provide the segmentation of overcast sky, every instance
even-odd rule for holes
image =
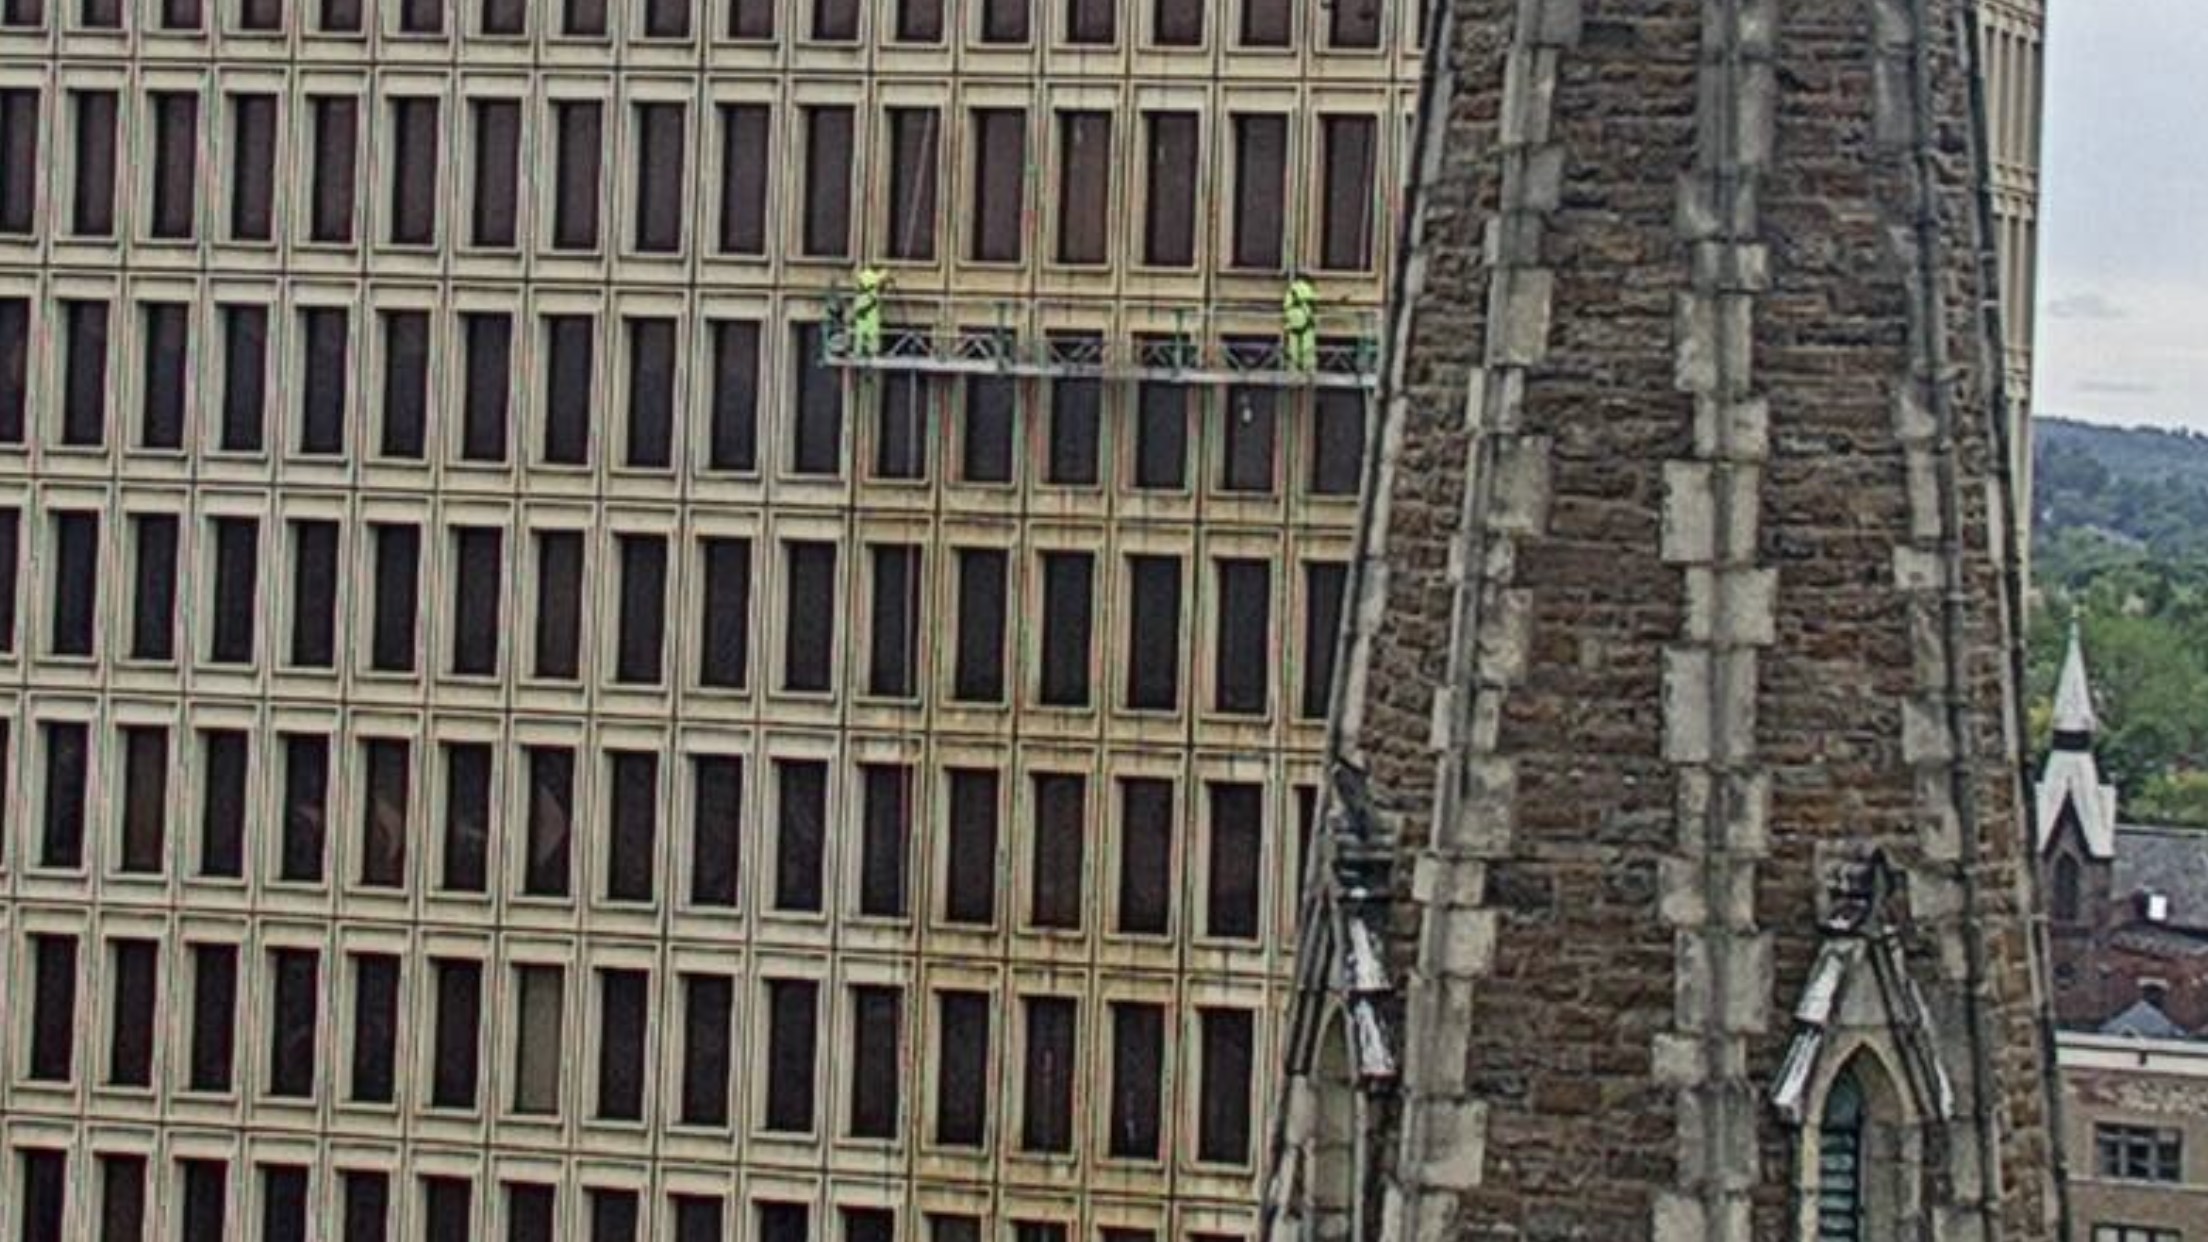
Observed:
[[[2208,431],[2208,20],[2203,0],[2050,0],[2045,97],[2043,198],[2037,353],[2037,411],[2103,422],[2178,425]]]

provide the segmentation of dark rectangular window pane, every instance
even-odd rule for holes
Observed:
[[[976,483],[1006,483],[1011,481],[1015,454],[1018,383],[1008,376],[964,376],[962,409],[963,423],[961,438],[961,480]]]
[[[26,1147],[17,1150],[20,1170],[17,1235],[21,1242],[63,1242],[68,1180],[68,1157],[65,1151]]]
[[[142,306],[144,388],[141,411],[140,444],[144,448],[172,450],[183,446],[187,382],[187,358],[190,346],[188,308],[182,304],[149,303]]]
[[[601,1021],[598,1042],[598,1118],[633,1121],[642,1118],[649,983],[646,971],[630,969],[600,969],[599,974]]]
[[[447,891],[477,893],[487,890],[489,824],[491,811],[493,758],[491,746],[482,743],[454,742],[445,744],[446,780],[446,814],[440,887]]]
[[[411,746],[405,739],[371,738],[362,742],[365,783],[362,811],[362,840],[358,879],[363,886],[389,888],[403,886],[409,828],[408,806],[411,782]]]
[[[193,946],[192,1009],[187,1085],[192,1091],[227,1092],[231,1089],[235,1061],[237,954],[236,946],[203,944]]]
[[[700,755],[693,758],[694,813],[690,900],[694,905],[731,909],[738,904],[743,807],[743,760],[730,756]]]
[[[863,809],[860,874],[859,911],[861,915],[901,918],[907,913],[907,854],[911,832],[913,772],[909,766],[896,764],[861,764]]]
[[[397,1037],[400,1015],[400,959],[393,954],[366,953],[354,955],[354,1009],[351,1039],[351,1099],[386,1104],[395,1098]]]
[[[1113,163],[1111,113],[1100,111],[1072,111],[1058,114],[1061,161],[1058,209],[1058,262],[1073,264],[1100,264],[1109,260],[1109,238],[1113,221],[1111,186]]]
[[[20,445],[25,440],[30,346],[30,302],[26,297],[0,298],[0,444]]]
[[[196,177],[199,100],[196,95],[180,92],[153,92],[149,97],[153,123],[153,157],[150,232],[155,239],[183,239],[191,237],[198,198]]]
[[[579,664],[584,550],[581,534],[571,531],[542,531],[537,534],[537,613],[534,641],[535,677],[570,681],[578,675]]]
[[[431,1106],[436,1107],[474,1109],[476,1102],[479,1072],[479,1037],[482,1001],[482,969],[479,963],[455,958],[431,961],[435,990]]]
[[[950,1146],[980,1146],[984,1140],[991,1082],[989,1049],[992,1005],[988,994],[965,991],[937,992],[939,1021],[934,1142]]]
[[[376,523],[370,527],[375,562],[373,621],[370,647],[371,668],[380,671],[412,671],[416,666],[416,624],[419,611],[420,527],[410,525]]]
[[[594,250],[599,240],[600,172],[602,153],[602,108],[598,103],[577,101],[556,103],[553,107],[557,147],[554,174],[553,248],[559,249]]]
[[[817,911],[822,908],[824,851],[826,838],[827,765],[817,760],[781,760],[776,762],[778,815],[777,820],[774,908],[789,911]]]
[[[918,480],[926,478],[931,403],[936,386],[925,377],[909,372],[890,371],[879,373],[872,382],[878,396],[873,474],[879,479]]]
[[[305,371],[299,451],[306,454],[331,455],[343,453],[348,381],[348,359],[349,311],[336,307],[314,307],[301,311],[301,324],[305,342]]]
[[[264,306],[232,305],[221,307],[224,340],[223,371],[224,394],[220,447],[226,451],[257,452],[264,446],[266,388],[268,312]]]
[[[771,149],[769,109],[763,104],[727,104],[719,107],[722,136],[722,176],[718,248],[726,254],[763,255],[766,249],[766,221]]]
[[[645,7],[644,34],[651,38],[685,39],[690,35],[691,0],[647,0]]]
[[[1031,0],[981,0],[982,18],[981,36],[984,43],[1025,43],[1029,37],[1029,11]]]
[[[1153,1160],[1159,1156],[1164,1026],[1163,1008],[1151,1004],[1113,1003],[1111,1009],[1112,1064],[1107,1145],[1109,1156]]]
[[[1292,0],[1241,0],[1241,14],[1240,43],[1246,47],[1287,47],[1290,41],[1292,26]]]
[[[658,827],[658,756],[652,752],[614,751],[608,756],[612,788],[610,812],[610,845],[607,856],[606,897],[614,901],[650,901],[654,897]]]
[[[902,991],[892,986],[853,986],[853,1044],[850,1063],[851,1085],[848,1131],[852,1137],[886,1139],[896,1137],[903,1095],[907,1088],[901,1054]]]
[[[1205,934],[1216,937],[1252,939],[1258,936],[1263,815],[1261,789],[1255,784],[1216,782],[1208,784],[1210,835],[1208,855]]]
[[[121,731],[124,768],[123,783],[123,811],[120,868],[125,873],[156,874],[164,870],[168,809],[168,730],[155,726],[125,726]]]
[[[156,999],[159,986],[157,943],[149,940],[119,939],[112,942],[111,1010],[109,1020],[108,1082],[117,1086],[151,1086],[156,1031]]]
[[[318,883],[322,879],[327,827],[329,763],[329,739],[325,736],[292,734],[282,736],[285,767],[279,879],[289,882]]]
[[[564,1053],[565,997],[565,970],[557,964],[517,965],[513,972],[515,995],[516,1028],[511,1110],[520,1115],[557,1116],[561,1107],[561,1085],[566,1063]]]
[[[945,921],[956,924],[986,925],[995,922],[995,884],[999,813],[998,774],[992,770],[952,769],[948,771],[948,824],[945,872]]]
[[[1279,389],[1238,385],[1227,388],[1223,419],[1222,490],[1232,492],[1271,493],[1275,488]]]
[[[733,980],[721,975],[686,974],[682,975],[684,1001],[683,1059],[680,1120],[685,1124],[723,1127],[728,1123],[731,1074],[730,1045],[732,1030]]]
[[[900,42],[938,43],[942,41],[944,0],[897,0],[895,38]]]
[[[71,231],[82,236],[101,237],[113,235],[117,183],[118,95],[111,91],[72,91],[74,140],[74,179],[71,215]]]
[[[38,865],[48,869],[73,870],[83,866],[88,792],[89,736],[86,724],[56,721],[45,724],[45,793]]]
[[[1139,777],[1120,780],[1120,854],[1116,931],[1133,934],[1164,934],[1169,930],[1173,896],[1173,785],[1166,779]]]
[[[1137,384],[1137,424],[1135,430],[1135,486],[1146,489],[1181,490],[1187,485],[1186,464],[1188,432],[1188,387],[1180,384],[1151,381]]]
[[[444,14],[445,0],[399,0],[400,29],[402,33],[427,35],[441,33],[444,28]]]
[[[588,461],[593,400],[592,386],[596,327],[595,319],[582,315],[550,315],[545,317],[546,339],[545,427],[542,454],[547,463],[580,466]]]
[[[521,110],[518,101],[489,99],[473,101],[474,153],[470,237],[473,246],[508,249],[516,244],[519,189]]]
[[[1214,707],[1220,712],[1262,715],[1269,709],[1269,686],[1272,672],[1271,615],[1271,563],[1262,560],[1231,558],[1217,561],[1219,612],[1214,657],[1216,674]]]
[[[260,595],[259,566],[259,522],[254,518],[215,518],[212,523],[214,550],[212,616],[209,657],[216,664],[251,664],[255,657],[257,618],[265,603]]]
[[[1373,48],[1379,45],[1385,0],[1337,0],[1330,8],[1331,19],[1329,43],[1334,47],[1355,48]]]
[[[566,35],[581,37],[602,37],[607,33],[608,0],[565,0],[562,30]]]
[[[773,39],[774,33],[775,0],[728,0],[728,35],[733,40],[753,41]]]
[[[971,133],[974,139],[973,202],[968,257],[976,261],[1015,262],[1021,260],[1026,172],[1026,111],[1017,109],[975,109],[971,115]]]
[[[1368,270],[1372,263],[1376,119],[1362,116],[1321,116],[1323,197],[1321,209],[1321,267],[1332,270]],[[1352,5],[1377,4],[1379,0],[1348,0],[1336,8],[1337,15]]]
[[[675,1242],[723,1242],[724,1201],[720,1196],[671,1194],[670,1198],[675,1228]]]
[[[461,457],[467,461],[500,462],[506,458],[511,405],[513,329],[513,317],[503,312],[466,313],[461,316],[465,355],[465,387],[463,399]]]
[[[340,1242],[388,1242],[389,1176],[381,1172],[365,1170],[345,1170],[339,1174],[342,1190]]]
[[[847,107],[823,106],[804,109],[806,152],[802,253],[809,256],[840,257],[848,254],[850,246],[850,209],[852,186],[852,152],[853,110]]]
[[[424,311],[394,310],[381,312],[384,327],[382,428],[379,450],[386,457],[418,460],[424,455],[428,408],[430,329],[429,315]],[[470,400],[474,398],[474,355],[470,350]]]
[[[275,95],[257,94],[231,95],[233,156],[230,184],[230,231],[233,239],[266,242],[273,237],[274,196],[278,131],[278,103]]]
[[[1042,635],[1040,665],[1040,696],[1043,704],[1054,706],[1086,706],[1090,699],[1091,659],[1091,633],[1093,614],[1093,555],[1086,553],[1042,553]]]
[[[1026,1028],[1021,1147],[1027,1151],[1064,1152],[1071,1151],[1074,1084],[1076,1071],[1076,1002],[1068,997],[1029,997],[1025,1003]]]
[[[526,19],[530,6],[529,0],[483,0],[481,7],[481,33],[488,35],[504,35],[517,36],[526,33]]]
[[[77,939],[73,936],[35,933],[28,936],[30,963],[28,1078],[39,1082],[67,1082],[74,1077],[74,1052],[78,1034],[76,1012],[79,963]]]
[[[791,467],[794,474],[834,476],[841,472],[844,389],[841,371],[824,362],[820,323],[793,324],[792,363],[797,375],[796,424]]]
[[[358,100],[346,97],[322,97],[309,100],[313,125],[313,177],[310,199],[310,240],[325,243],[351,243],[357,191]]]
[[[167,514],[141,514],[134,519],[136,560],[133,587],[132,656],[139,659],[163,661],[174,659],[177,612],[179,519]],[[0,580],[0,606],[7,614],[0,631],[13,635],[13,560],[17,531],[12,511],[0,525],[0,557],[9,558],[8,572]]]
[[[454,576],[452,673],[465,676],[496,675],[503,639],[502,596],[503,532],[496,528],[461,527],[454,530]]]
[[[877,545],[870,548],[872,587],[869,633],[868,694],[885,697],[906,698],[914,695],[921,605],[921,552],[918,546]]]
[[[1193,47],[1201,44],[1206,5],[1192,0],[1154,0],[1153,21],[1153,35],[1155,43],[1162,46]]]
[[[292,633],[289,660],[295,667],[333,667],[339,569],[339,525],[337,521],[307,520],[292,523],[293,560]]]
[[[13,507],[0,508],[0,652],[11,653],[15,651],[22,556],[21,545],[21,509]],[[166,519],[171,525],[173,532],[174,518]],[[164,519],[145,519],[152,522]]]
[[[629,420],[626,464],[632,468],[664,469],[671,465],[675,407],[674,381],[677,349],[676,325],[673,319],[655,317],[627,319],[629,350]]]
[[[1076,931],[1082,927],[1085,897],[1086,831],[1086,779],[1077,774],[1038,773],[1033,777],[1034,831],[1031,859],[1032,906],[1029,919],[1033,927]]]
[[[1244,114],[1233,117],[1235,149],[1233,224],[1233,266],[1277,271],[1281,266],[1284,234],[1283,226],[1287,162],[1287,116],[1270,114]]]
[[[24,235],[33,231],[38,199],[41,193],[39,158],[41,119],[41,94],[37,89],[0,89],[0,232]]]
[[[201,814],[200,873],[213,877],[237,877],[243,874],[243,842],[250,752],[248,735],[241,731],[207,729],[201,733],[203,750],[203,788]]]
[[[103,1154],[98,1157],[98,1172],[100,1191],[99,1242],[142,1242],[146,1235],[147,1180],[148,1168],[146,1157],[132,1154]]]
[[[703,623],[701,627],[701,684],[710,687],[742,688],[747,682],[750,617],[751,541],[732,538],[707,537],[700,540],[704,579]]]
[[[473,1182],[467,1178],[424,1175],[420,1179],[425,1242],[476,1242],[472,1216]]]
[[[1197,1121],[1197,1159],[1207,1162],[1245,1164],[1249,1159],[1251,1108],[1251,1075],[1253,1066],[1252,1017],[1250,1010],[1208,1009],[1199,1010],[1201,1050],[1200,1091]]]
[[[889,225],[888,258],[933,261],[936,249],[940,112],[931,108],[891,108],[889,114],[891,157],[889,193]]]
[[[1199,145],[1199,119],[1194,112],[1157,112],[1145,114],[1147,149],[1146,199],[1144,219],[1145,262],[1151,266],[1188,267],[1195,263]]]
[[[228,1165],[222,1160],[185,1158],[178,1161],[182,1177],[182,1237],[190,1242],[217,1242],[226,1235],[228,1224]]]
[[[505,1184],[507,1220],[506,1242],[553,1242],[557,1202],[555,1188],[549,1184],[509,1182]]]
[[[637,158],[635,246],[642,253],[673,253],[681,249],[684,212],[684,164],[687,148],[685,107],[680,104],[645,104],[637,106]],[[647,9],[647,34],[659,37],[686,37],[688,32],[688,0],[652,0]],[[661,30],[651,29],[651,17],[669,10],[680,14],[679,29],[670,29],[663,17]]]
[[[97,447],[104,444],[107,415],[107,384],[110,308],[105,302],[66,300],[61,303],[64,334],[65,372],[62,400],[62,445],[74,447]]]
[[[1305,626],[1300,715],[1309,720],[1327,718],[1342,616],[1347,566],[1335,562],[1306,562],[1305,567]]]
[[[759,324],[747,321],[718,321],[713,324],[713,383],[708,465],[711,469],[748,472],[757,469],[757,407],[759,383]]]
[[[831,542],[793,541],[785,544],[787,576],[785,590],[786,614],[783,689],[810,693],[829,690],[835,635],[837,548]]]
[[[571,881],[570,842],[573,814],[574,762],[573,751],[549,746],[527,746],[529,789],[523,892],[528,895],[562,897],[569,894]]]
[[[1314,397],[1313,461],[1309,487],[1313,495],[1356,496],[1362,485],[1366,400],[1361,392],[1322,389]]]
[[[1182,563],[1176,556],[1130,556],[1128,562],[1130,599],[1126,659],[1127,708],[1134,710],[1176,710],[1179,705],[1179,668],[1186,637],[1181,630]]]
[[[316,1037],[319,1026],[319,959],[316,951],[304,949],[275,949],[270,952],[272,990],[267,1092],[274,1097],[305,1098],[311,1096],[318,1077],[315,1064]]]
[[[616,681],[629,684],[655,684],[662,680],[665,639],[665,607],[667,588],[667,545],[664,537],[645,535],[616,535],[619,558],[619,608],[616,663]]]
[[[1066,0],[1067,12],[1067,42],[1080,45],[1108,45],[1116,40],[1116,0]]]
[[[96,512],[54,512],[51,521],[55,565],[47,588],[51,593],[51,651],[57,656],[90,656],[93,652],[98,608],[100,517]]]
[[[818,985],[808,980],[772,979],[766,981],[768,1012],[767,1081],[765,1089],[765,1128],[771,1131],[808,1132],[813,1128],[816,1062],[816,1014]]]

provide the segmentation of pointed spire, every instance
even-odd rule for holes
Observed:
[[[2053,707],[2052,729],[2058,740],[2073,739],[2082,742],[2090,740],[2098,728],[2082,651],[2079,626],[2073,617],[2069,631],[2067,649],[2059,676]]]

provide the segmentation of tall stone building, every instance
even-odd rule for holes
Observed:
[[[2020,386],[2025,244],[2009,229],[2031,129],[2015,93],[2020,15],[1981,16],[1966,0],[1464,0],[1436,13],[1414,176],[1342,700],[1324,905],[1289,1041],[1293,1090],[1268,1201],[1276,1226],[1382,1239],[2046,1239],[2063,1235],[2043,958],[2019,751],[2020,588],[2007,393]]]
[[[7,761],[0,913],[0,1238],[141,1238],[1132,1242],[1252,1235],[1303,840],[1308,834],[1365,443],[1365,407],[1418,66],[1416,12],[1400,0],[302,0],[3,0],[0,27],[0,718]],[[865,267],[891,279],[878,355],[823,325]],[[1318,289],[1316,373],[1284,371],[1281,298],[1297,269]]]

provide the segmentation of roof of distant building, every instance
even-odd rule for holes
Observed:
[[[2192,1034],[2179,1025],[2150,1000],[2142,998],[2100,1026],[2098,1034],[2149,1039],[2187,1039]]]
[[[2164,898],[2162,917],[2153,921],[2166,927],[2208,931],[2208,830],[2129,824],[2117,826],[2111,895],[2127,901],[2146,893]]]

